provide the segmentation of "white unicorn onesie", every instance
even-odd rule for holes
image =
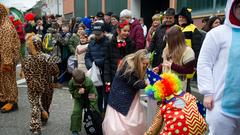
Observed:
[[[200,93],[204,95],[204,104],[207,109],[206,118],[210,130],[209,135],[240,135],[240,0],[228,0],[227,5],[225,10],[225,14],[226,18],[224,24],[211,30],[212,31],[208,32],[203,43],[200,53],[197,66],[198,80],[198,86]]]

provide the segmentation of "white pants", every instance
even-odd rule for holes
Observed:
[[[240,119],[236,119],[236,118],[229,117],[225,115],[221,112],[221,108],[220,103],[218,106],[216,103],[212,111],[207,110],[206,116],[206,120],[209,126],[209,131],[210,129],[209,135],[240,135]]]

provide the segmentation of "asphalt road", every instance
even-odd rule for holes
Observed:
[[[27,97],[27,86],[25,80],[26,79],[21,79],[18,75],[20,67],[18,65],[17,70],[17,79],[19,95],[19,110],[10,113],[4,114],[0,114],[0,135],[31,135],[31,132],[29,131],[30,111],[30,106]],[[42,134],[45,135],[70,135],[71,133],[69,129],[70,129],[70,118],[73,106],[73,100],[71,96],[66,87],[61,88],[63,89],[55,89],[52,103],[50,109],[50,116],[47,125],[42,128]],[[193,82],[192,85],[192,92],[198,99],[202,100],[202,95],[199,94],[195,82]],[[86,134],[83,127],[82,130],[81,135],[86,135]],[[146,109],[147,109],[147,103],[143,103],[146,101],[142,101],[142,104],[144,104]]]
[[[9,113],[4,114],[0,113],[0,135],[31,135],[31,132],[29,131],[30,111],[30,107],[29,102],[27,96],[27,88],[26,84],[25,79],[21,79],[18,75],[20,67],[18,65],[17,70],[17,77],[19,101],[18,100],[19,109],[16,111]],[[55,89],[52,103],[50,109],[50,116],[47,125],[42,128],[42,135],[69,135],[71,134],[70,129],[70,118],[73,106],[73,100],[71,96],[66,87],[63,87],[63,89]],[[81,135],[86,135],[84,128],[81,133]]]

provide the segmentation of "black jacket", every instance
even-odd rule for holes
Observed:
[[[165,24],[163,24],[159,26],[156,31],[153,37],[152,36],[152,40],[148,49],[149,52],[154,52],[153,56],[152,67],[155,67],[159,65],[159,64],[163,62],[162,56],[163,50],[164,49],[166,45],[166,41],[164,41],[164,37],[167,29],[168,28],[172,26],[168,26]]]
[[[85,64],[88,70],[89,69],[92,67],[93,60],[95,62],[96,66],[98,66],[101,70],[102,72],[104,67],[104,63],[107,47],[109,43],[109,42],[108,38],[104,36],[104,37],[97,42],[95,40],[91,40],[88,46],[85,56]]]
[[[196,28],[192,36],[192,49],[194,50],[195,56],[196,61],[198,61],[198,57],[202,46],[203,41],[204,41],[206,34],[206,32],[202,30],[200,30]]]
[[[122,58],[131,53],[135,52],[135,46],[134,46],[132,41],[128,38],[126,40],[126,47],[117,48],[117,41],[116,36],[117,35],[113,36],[112,40],[109,45],[106,53],[106,57],[104,65],[104,81],[107,82],[112,82],[113,78],[115,75],[117,69],[118,63]]]

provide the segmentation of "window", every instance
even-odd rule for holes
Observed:
[[[225,0],[216,0],[216,8],[223,8],[224,9],[226,5],[227,1]]]
[[[98,13],[96,12],[102,11],[102,0],[88,0],[88,15],[92,15],[94,16]]]
[[[84,0],[75,0],[74,3],[74,13],[75,17],[84,17],[84,4],[85,4]]]
[[[201,2],[196,0],[177,0],[177,12],[179,12],[180,11],[182,7],[187,7],[192,9],[193,14],[198,13],[210,13],[208,12],[212,13],[213,11],[217,12],[215,11],[221,11],[221,13],[224,9],[227,1],[225,0],[201,0]],[[214,2],[216,2],[215,4],[216,6],[214,10]]]
[[[70,20],[71,18],[72,16],[73,18],[73,13],[66,13],[68,14],[64,14],[64,16],[66,20]]]
[[[123,9],[127,9],[127,2],[129,1],[125,0],[107,0],[105,1],[106,5],[106,13],[110,11],[117,15],[121,14],[120,13]]]
[[[213,1],[209,0],[201,0],[201,2],[194,0],[189,1],[191,0],[177,0],[177,9],[178,13],[180,11],[182,7],[186,7],[187,5],[187,7],[192,9],[193,12],[195,12],[199,11],[212,9],[213,5]]]

